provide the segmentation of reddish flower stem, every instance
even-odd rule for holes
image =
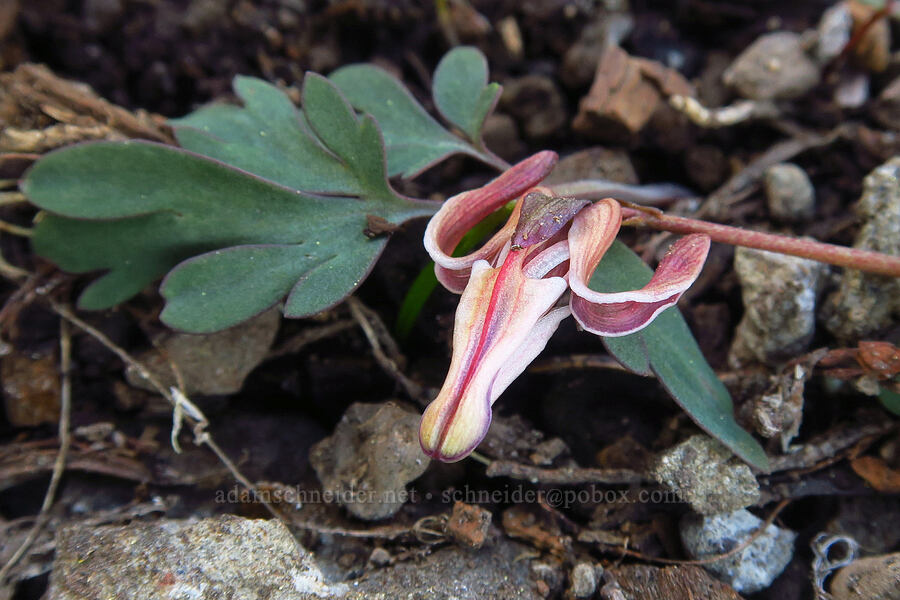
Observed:
[[[785,236],[749,230],[693,219],[662,214],[654,214],[634,208],[623,207],[623,225],[643,226],[679,234],[699,233],[708,234],[713,241],[796,256],[834,265],[892,277],[900,277],[900,257],[880,253]]]

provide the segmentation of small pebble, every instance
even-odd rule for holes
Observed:
[[[418,444],[418,428],[420,415],[393,402],[379,403],[354,403],[347,410],[332,435],[315,444],[310,451],[309,460],[325,491],[329,493],[354,516],[366,520],[384,519],[396,514],[408,499],[406,485],[424,472],[429,463]]]
[[[734,458],[732,452],[719,442],[706,435],[696,435],[660,454],[651,470],[651,476],[677,494],[679,500],[689,503],[697,513],[708,515],[726,513],[754,504],[759,498],[759,486],[753,474],[747,465]]]
[[[799,221],[812,218],[815,208],[815,194],[813,186],[805,171],[796,165],[789,163],[774,165],[765,171],[764,184],[768,208],[773,217],[786,221]]]
[[[593,595],[597,587],[598,582],[597,573],[593,565],[586,562],[580,562],[574,566],[571,572],[571,592],[574,597],[579,598],[587,598]]]
[[[823,315],[827,329],[843,342],[851,343],[880,330],[896,326],[900,317],[900,279],[864,273],[854,269],[846,269],[841,272],[840,287],[823,305]],[[863,194],[855,209],[862,224],[854,243],[855,248],[875,251],[900,257],[900,157],[895,157],[871,172],[863,181]]]
[[[807,56],[803,48],[801,36],[793,32],[782,31],[763,35],[739,55],[723,75],[724,82],[735,90],[743,97],[755,100],[790,99],[800,97],[817,85],[820,77],[819,67]]]
[[[825,65],[840,55],[850,39],[853,23],[853,18],[847,2],[838,2],[824,11],[818,25],[817,32],[816,58],[820,65]]]
[[[447,522],[446,533],[457,542],[464,546],[475,549],[482,547],[487,537],[492,520],[492,512],[479,506],[467,504],[457,501]]]
[[[732,586],[738,593],[753,593],[768,587],[785,568],[793,556],[796,533],[770,524],[754,541],[741,551],[719,560],[701,565],[718,578]],[[732,513],[710,516],[687,515],[680,523],[681,537],[687,553],[694,559],[703,559],[727,552],[741,544],[762,525],[763,521],[746,510],[742,509]]]
[[[391,562],[392,558],[389,552],[385,548],[377,547],[372,550],[369,560],[372,564],[379,567],[388,565]]]
[[[776,364],[794,357],[806,350],[814,334],[816,320],[815,313],[819,284],[828,267],[819,262],[771,252],[741,247],[735,251],[734,267],[740,281],[744,312],[729,354],[729,363],[736,368],[756,362]]]

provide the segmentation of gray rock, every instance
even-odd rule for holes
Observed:
[[[121,526],[77,525],[62,529],[57,536],[56,554],[47,597],[57,600],[80,600],[88,598],[188,599],[193,598],[266,598],[272,600],[325,600],[347,597],[348,585],[328,583],[307,551],[297,543],[280,521],[253,520],[226,516],[196,521],[165,520]]]
[[[597,570],[591,563],[583,562],[579,562],[572,568],[570,579],[570,592],[576,598],[587,598],[592,596],[596,590],[599,581]]]
[[[822,13],[817,29],[816,57],[819,64],[823,66],[840,55],[850,40],[853,24],[853,17],[847,2],[837,2]]]
[[[368,520],[384,519],[394,515],[407,500],[406,484],[420,476],[428,466],[429,460],[421,450],[418,440],[419,414],[391,402],[377,404],[356,403],[350,406],[338,424],[333,435],[317,443],[310,451],[310,461],[324,489],[334,495],[335,499],[356,517]]]
[[[544,435],[518,414],[507,416],[498,414],[493,417],[490,429],[477,450],[482,453],[497,460],[507,460],[520,461],[531,454],[536,446],[542,442]]]
[[[816,300],[821,277],[827,272],[827,266],[814,261],[771,252],[740,247],[735,252],[734,266],[741,284],[744,314],[731,347],[729,361],[731,365],[737,367],[758,361],[773,364],[795,356],[806,349],[814,334]]]
[[[565,100],[557,86],[550,78],[542,75],[527,75],[523,77],[506,80],[500,101],[501,107],[508,113],[518,120],[525,137],[532,139],[540,139],[548,137],[564,127],[566,122]]]
[[[266,356],[277,333],[281,318],[279,309],[273,308],[241,324],[223,331],[211,334],[165,333],[156,342],[157,349],[145,353],[138,358],[165,387],[176,386],[178,381],[173,372],[172,363],[176,366],[181,376],[187,395],[225,395],[239,392],[246,377]],[[131,385],[152,391],[156,389],[132,367],[127,367],[126,378]]]
[[[874,331],[896,325],[900,316],[900,279],[868,274],[847,268],[842,274],[838,290],[828,298],[823,308],[823,315],[827,329],[843,342],[855,341]],[[864,190],[856,209],[862,224],[854,244],[855,248],[872,250],[892,255],[900,255],[900,157],[895,157],[878,167],[864,179]]]
[[[763,35],[741,53],[723,75],[723,81],[738,92],[743,97],[756,100],[787,99],[799,97],[818,84],[820,76],[819,67],[808,57],[803,48],[801,36],[795,33],[783,31]]]
[[[754,504],[759,498],[759,486],[749,467],[733,456],[732,452],[716,440],[706,435],[698,434],[660,454],[652,465],[650,473],[653,478],[678,494],[681,500],[688,503],[697,512],[704,515],[727,513]]]
[[[868,73],[860,70],[853,70],[842,73],[838,84],[834,91],[834,100],[837,105],[842,108],[854,109],[862,107],[869,99],[870,95],[870,78]]]
[[[770,524],[754,541],[741,551],[720,560],[702,566],[740,593],[753,593],[767,588],[789,563],[793,555],[793,546],[796,536],[794,532]],[[709,516],[688,515],[679,523],[682,541],[689,556],[694,559],[702,559],[727,552],[741,544],[762,525],[763,521],[744,509],[728,514]]]
[[[374,571],[361,580],[351,583],[351,593],[347,598],[371,600],[408,600],[416,599],[439,600],[471,600],[516,598],[526,600],[538,600],[542,597],[536,592],[530,574],[529,561],[520,559],[524,554],[530,551],[528,547],[499,538],[494,543],[476,551],[463,550],[457,547],[449,547],[436,551],[423,560],[398,563],[389,568]]]
[[[773,166],[766,170],[764,177],[764,185],[768,208],[773,217],[786,221],[797,221],[812,218],[815,208],[815,193],[812,183],[804,170],[792,163],[781,163]]]
[[[57,551],[47,597],[56,600],[82,600],[86,598],[137,598],[150,600],[206,598],[227,598],[281,600],[392,600],[404,598],[427,598],[431,600],[474,600],[482,598],[519,598],[537,600],[527,560],[518,560],[529,548],[502,538],[476,552],[452,546],[436,551],[423,560],[400,563],[373,571],[363,579],[346,583],[331,583],[325,579],[310,553],[297,543],[281,522],[227,516],[197,521],[164,520],[120,526],[77,525],[62,529],[57,537]],[[388,564],[392,560],[388,554],[372,564]]]

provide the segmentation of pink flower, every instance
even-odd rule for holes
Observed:
[[[541,152],[514,166],[483,187],[450,198],[427,225],[424,242],[440,282],[451,291],[462,294],[456,314],[451,365],[440,394],[426,409],[420,427],[420,444],[427,455],[449,463],[467,456],[483,440],[491,421],[491,405],[541,351],[562,320],[571,314],[586,331],[606,337],[627,335],[646,327],[658,314],[675,303],[698,276],[709,249],[710,237],[697,234],[686,236],[673,245],[648,284],[639,290],[615,293],[594,292],[586,284],[617,234],[622,221],[620,203],[608,198],[597,202],[555,197],[548,187],[533,187],[547,176],[558,160],[554,152]],[[464,257],[451,257],[452,252],[467,231],[497,209],[519,198],[507,223],[478,250]],[[568,302],[562,299],[567,290],[572,290]]]

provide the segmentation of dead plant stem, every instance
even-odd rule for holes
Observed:
[[[400,384],[409,397],[424,405],[428,403],[431,399],[424,388],[404,374],[399,363],[401,359],[396,348],[396,342],[386,334],[387,328],[380,324],[375,325],[369,320],[373,313],[362,302],[353,296],[349,296],[346,301],[352,315],[363,331],[372,349],[374,357],[380,366]],[[376,328],[382,331],[386,338],[383,344]],[[393,349],[393,356],[389,356],[385,349],[385,345],[389,352]]]
[[[49,511],[54,501],[63,474],[69,449],[71,445],[70,429],[71,411],[71,333],[68,321],[64,317],[60,321],[60,375],[61,379],[60,402],[60,414],[58,424],[59,448],[49,483],[38,515],[22,543],[17,549],[0,571],[0,587],[4,586],[7,577],[11,570],[26,553],[42,530],[49,518]]]
[[[180,405],[173,393],[164,386],[143,364],[132,357],[123,349],[117,345],[104,334],[79,318],[70,310],[52,299],[47,298],[51,307],[56,313],[93,337],[105,347],[114,353],[126,364],[133,368],[176,408]],[[183,417],[191,420],[194,430],[195,442],[199,445],[206,445],[219,459],[237,481],[251,492],[266,508],[274,517],[287,524],[289,523],[280,512],[260,494],[256,486],[245,477],[227,455],[217,444],[206,430],[208,423],[201,413],[201,420],[189,414]]]
[[[896,256],[809,240],[750,230],[694,219],[660,214],[652,215],[637,209],[623,207],[624,225],[643,226],[679,234],[701,233],[709,235],[713,241],[785,254],[813,260],[842,267],[856,269],[870,273],[892,277],[900,277],[900,256]]]

